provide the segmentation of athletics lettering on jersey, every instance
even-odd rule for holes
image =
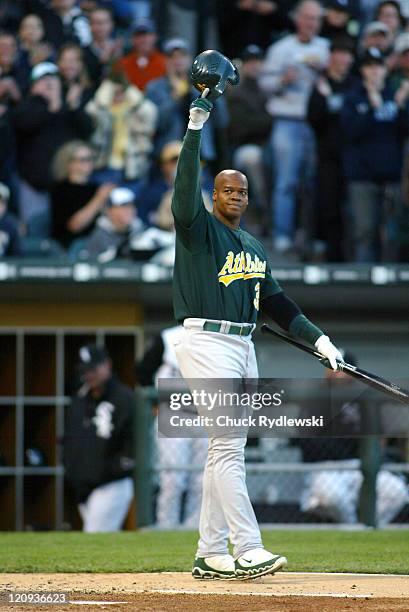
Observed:
[[[242,251],[235,255],[233,251],[229,251],[226,257],[225,263],[218,274],[219,282],[225,285],[226,287],[235,281],[241,279],[246,280],[254,278],[265,278],[267,262],[260,260],[258,256],[254,254],[254,261],[250,253]]]

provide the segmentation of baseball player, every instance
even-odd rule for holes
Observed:
[[[112,362],[106,349],[95,345],[85,345],[79,349],[79,370],[82,384],[66,411],[64,443],[64,461],[67,480],[73,490],[83,522],[83,530],[87,532],[108,532],[120,530],[133,497],[133,415],[135,411],[135,398],[132,389],[121,383],[112,372]]]
[[[340,353],[327,336],[304,316],[297,305],[288,297],[272,276],[262,244],[239,226],[241,218],[248,205],[248,188],[246,175],[234,170],[224,170],[215,177],[213,196],[213,212],[209,213],[204,207],[200,189],[200,145],[202,129],[213,107],[206,88],[190,109],[188,126],[178,164],[172,207],[176,231],[176,255],[174,273],[174,310],[177,321],[183,324],[184,329],[175,348],[180,369],[185,379],[223,378],[228,379],[257,378],[258,374],[255,352],[251,337],[260,309],[286,330],[312,344],[329,360],[333,369],[337,369],[337,359],[343,361]],[[245,437],[209,436],[207,461],[204,472],[198,548],[192,571],[194,578],[253,578],[279,570],[287,564],[287,558],[264,549],[259,528],[246,489],[244,459]],[[233,556],[228,553],[229,538],[233,548]]]
[[[180,524],[182,500],[185,492],[183,525],[188,528],[198,528],[201,496],[202,472],[172,469],[159,471],[159,489],[156,512],[158,527],[169,529]],[[154,340],[136,366],[136,374],[137,382],[141,385],[151,385],[161,379],[180,379],[181,375],[176,358],[174,347],[175,343],[183,328],[180,324],[163,330]],[[157,446],[158,461],[160,465],[172,466],[197,464],[203,466],[205,462],[207,451],[207,439],[200,437],[169,438],[158,435],[156,442]]]

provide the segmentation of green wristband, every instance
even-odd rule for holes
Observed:
[[[314,345],[317,339],[322,335],[324,335],[323,331],[315,325],[303,314],[298,314],[289,325],[289,330],[292,335],[299,337],[308,343]]]

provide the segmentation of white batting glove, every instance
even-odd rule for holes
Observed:
[[[190,107],[188,128],[195,130],[201,130],[204,124],[210,116],[210,112],[213,107],[213,103],[205,98],[209,92],[209,89],[205,89],[201,96],[192,103]]]
[[[337,361],[344,362],[343,358],[340,352],[334,344],[330,341],[329,337],[325,335],[321,335],[314,344],[318,352],[328,359],[333,370],[336,371],[338,370],[338,366]]]

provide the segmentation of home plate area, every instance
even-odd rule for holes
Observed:
[[[409,610],[409,581],[408,576],[368,574],[343,574],[280,572],[273,576],[267,576],[251,581],[237,581],[194,580],[189,573],[162,572],[158,573],[108,573],[2,574],[2,593],[25,591],[67,592],[69,604],[57,605],[59,612],[81,608],[88,609],[127,610],[149,612],[174,611],[189,612],[193,611],[228,612],[245,610],[249,612],[263,611],[298,612],[316,611],[323,612],[361,610],[384,612]],[[0,605],[0,612],[23,610],[53,610],[53,605],[4,604]]]

